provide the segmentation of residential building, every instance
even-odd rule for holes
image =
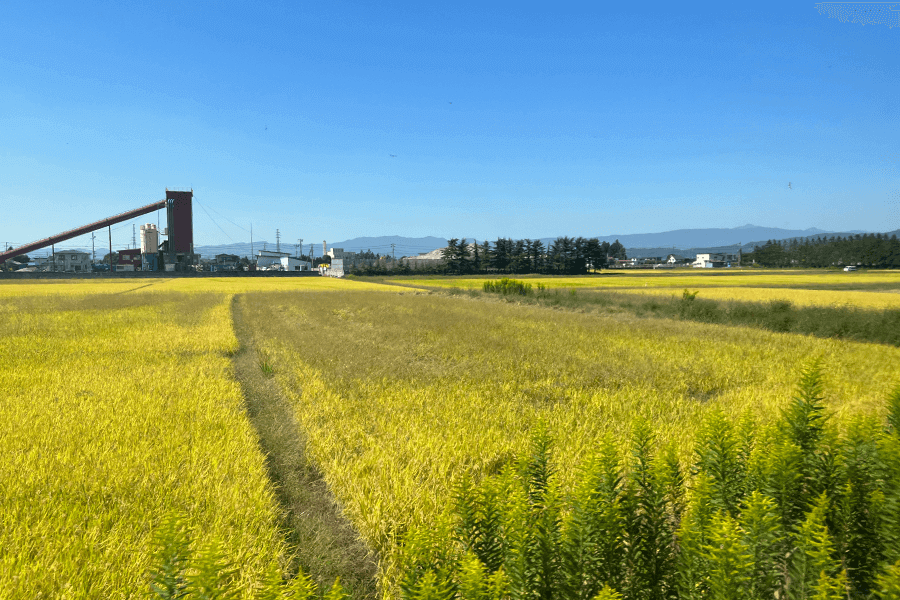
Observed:
[[[718,253],[704,253],[697,254],[692,266],[696,268],[711,268],[730,267],[733,263],[737,263],[738,259],[738,254]]]
[[[49,264],[53,270],[63,272],[91,272],[91,256],[89,253],[77,251],[64,251],[55,253],[50,259]]]
[[[236,255],[232,254],[220,254],[215,256],[214,263],[218,265],[235,266],[240,262],[240,257]]]

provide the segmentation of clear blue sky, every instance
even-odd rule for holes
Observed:
[[[750,223],[775,227],[883,231],[900,228],[900,27],[845,22],[820,14],[813,3],[645,3],[612,8],[606,3],[377,2],[117,2],[3,3],[0,16],[0,241],[23,243],[163,198],[165,188],[191,188],[217,224],[195,207],[196,244],[248,241],[251,221],[256,239],[274,240],[276,227],[290,243],[385,235],[493,238],[623,234],[700,227],[733,227]],[[131,225],[114,230],[115,246],[131,240]]]

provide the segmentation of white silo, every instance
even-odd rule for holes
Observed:
[[[141,237],[141,254],[156,254],[159,247],[159,232],[155,224],[145,224],[140,227]]]

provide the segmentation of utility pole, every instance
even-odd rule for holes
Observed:
[[[280,232],[277,228],[276,231],[276,251],[280,253]]]
[[[51,268],[54,273],[56,270],[55,247],[55,244],[51,244],[51,263],[52,267]]]
[[[96,233],[92,232],[92,267],[96,260],[95,239],[95,234]]]
[[[311,243],[310,248],[310,260],[311,264],[314,264],[314,244]]]
[[[252,223],[251,221],[250,227],[251,247],[251,254],[250,258],[252,262],[252,260],[254,252],[253,245],[253,232]]]
[[[113,271],[113,259],[111,239],[111,224],[108,228],[109,242],[109,270],[111,274]]]
[[[392,251],[392,260],[396,260],[395,255],[395,243],[391,243]]]

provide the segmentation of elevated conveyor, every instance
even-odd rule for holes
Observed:
[[[167,209],[168,238],[166,245],[167,261],[176,262],[183,262],[193,254],[192,191],[167,190],[165,200],[160,200],[139,208],[134,209],[70,230],[0,253],[0,265],[14,257],[47,247],[107,227],[162,209]]]
[[[168,200],[160,200],[142,207],[138,208],[70,230],[0,253],[0,264],[16,256],[28,253],[43,248],[110,226],[165,208]]]

